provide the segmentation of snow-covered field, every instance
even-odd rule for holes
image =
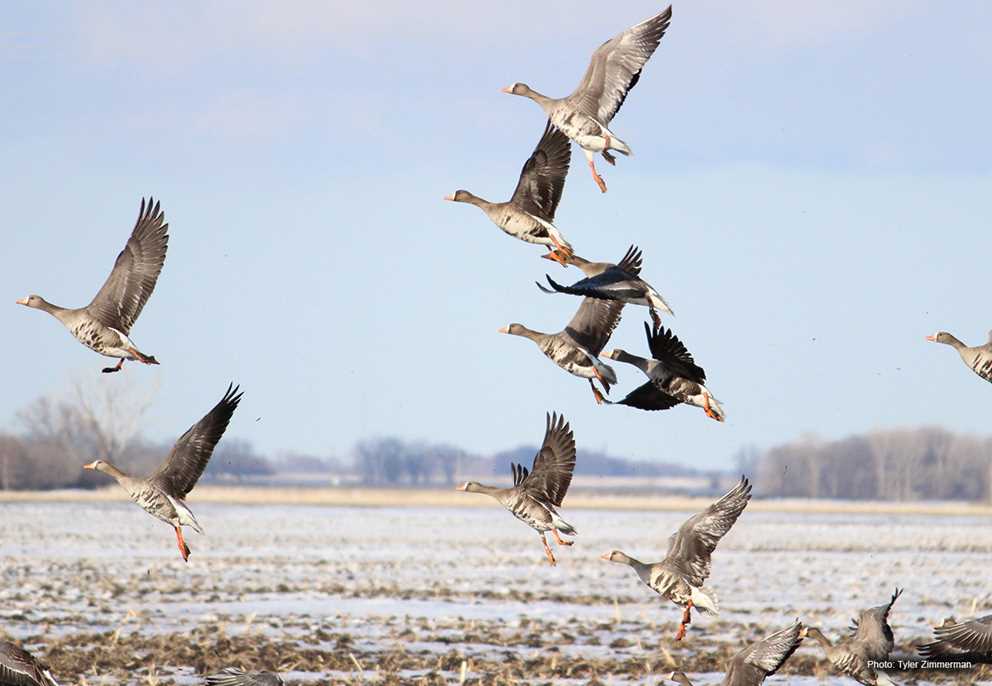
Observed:
[[[187,534],[193,552],[189,566],[180,560],[172,531],[127,503],[0,503],[0,629],[47,658],[62,683],[194,683],[196,675],[230,665],[283,670],[291,680],[325,683],[481,683],[561,683],[658,684],[662,674],[681,668],[699,685],[720,683],[723,663],[744,643],[799,619],[833,637],[845,630],[858,608],[885,603],[897,585],[906,589],[892,613],[898,656],[913,657],[913,647],[946,617],[992,612],[992,528],[983,517],[746,513],[716,551],[710,584],[721,599],[721,617],[695,617],[685,641],[672,641],[680,611],[640,585],[630,569],[600,561],[601,553],[617,548],[647,562],[662,558],[668,536],[689,513],[577,510],[566,513],[579,532],[575,547],[558,550],[559,567],[547,566],[537,535],[499,509],[196,505],[195,493],[190,502],[208,534]],[[836,684],[855,683],[834,677],[810,639],[771,683]],[[992,670],[953,676],[892,673],[896,683],[992,683]]]

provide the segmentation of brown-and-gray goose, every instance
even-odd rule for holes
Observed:
[[[557,563],[546,538],[546,532],[551,531],[558,545],[571,546],[574,542],[561,539],[560,534],[577,535],[576,530],[561,518],[557,510],[561,505],[570,484],[575,465],[576,448],[573,433],[563,416],[548,414],[546,421],[546,431],[542,445],[535,457],[530,472],[522,465],[511,463],[513,486],[509,488],[500,488],[484,485],[471,481],[458,486],[456,490],[485,494],[494,498],[517,518],[538,532],[547,558],[552,566]]]
[[[14,643],[0,640],[0,686],[59,686],[48,666]]]
[[[521,170],[517,186],[509,201],[497,203],[487,201],[466,190],[458,190],[444,200],[471,204],[480,208],[490,220],[506,233],[523,241],[546,246],[551,251],[545,256],[564,264],[563,258],[573,253],[572,248],[554,224],[555,212],[560,201],[569,167],[571,150],[567,137],[548,122],[541,139]]]
[[[632,567],[643,583],[663,597],[684,608],[682,619],[675,638],[681,641],[691,620],[691,609],[695,608],[711,614],[718,614],[717,600],[713,591],[703,586],[711,571],[711,556],[717,545],[734,524],[749,502],[751,495],[751,484],[743,476],[738,484],[705,510],[691,517],[670,537],[666,556],[662,561],[650,564],[641,562],[617,549],[605,554],[600,559]]]
[[[989,332],[989,341],[983,345],[971,347],[967,346],[953,335],[945,331],[941,331],[926,337],[928,341],[945,344],[956,349],[964,363],[981,378],[992,383],[992,331]]]
[[[808,635],[822,646],[829,661],[836,669],[865,686],[885,686],[893,683],[884,673],[875,669],[872,664],[887,661],[894,646],[894,636],[888,621],[888,616],[893,605],[903,591],[897,588],[888,603],[860,611],[858,618],[854,620],[851,634],[835,643],[831,642],[818,628],[808,628]]]
[[[565,264],[578,266],[587,277],[569,286],[564,286],[557,283],[547,274],[546,278],[554,290],[548,290],[538,283],[538,288],[546,293],[560,292],[580,296],[622,301],[627,304],[647,306],[656,328],[662,326],[658,310],[673,316],[673,311],[658,292],[649,284],[640,277],[642,262],[641,251],[633,244],[618,264],[603,262],[594,263],[573,254],[565,258]]]
[[[806,634],[805,627],[798,620],[794,624],[746,647],[735,655],[730,661],[721,686],[760,686],[767,677],[777,672],[789,657],[798,649]],[[664,679],[686,686],[694,686],[685,674],[677,671],[666,675]]]
[[[701,407],[709,417],[721,422],[725,421],[725,413],[721,405],[705,385],[706,377],[705,371],[695,363],[692,356],[671,330],[657,327],[652,331],[646,322],[644,326],[651,354],[651,359],[633,355],[619,348],[603,353],[603,357],[636,366],[647,375],[649,381],[634,390],[621,400],[610,404],[620,404],[644,410],[665,410],[682,403]]]
[[[608,395],[611,385],[617,382],[616,374],[610,366],[602,362],[598,357],[619,322],[624,302],[587,298],[583,299],[576,313],[563,330],[553,334],[544,333],[532,330],[518,323],[513,323],[499,329],[499,333],[521,336],[532,340],[550,360],[566,371],[578,377],[588,379],[597,403],[602,403],[605,399],[593,382],[594,378],[599,379]]]
[[[614,150],[625,155],[631,155],[630,147],[615,135],[608,126],[624,102],[628,93],[639,81],[642,69],[657,47],[669,25],[671,17],[671,5],[666,10],[624,31],[602,44],[593,54],[584,77],[573,93],[563,98],[550,98],[519,82],[502,90],[507,93],[527,97],[536,102],[548,117],[551,123],[582,148],[595,181],[602,192],[607,192],[606,184],[596,170],[593,155],[598,152],[612,165],[616,161],[609,151]]]
[[[283,686],[284,682],[279,674],[271,672],[249,672],[236,668],[226,668],[219,673],[206,676],[204,682],[210,686]]]
[[[205,415],[178,439],[169,455],[153,475],[145,479],[130,477],[110,462],[100,459],[84,465],[84,469],[96,470],[112,476],[125,490],[133,501],[154,517],[168,524],[174,528],[180,553],[184,561],[188,561],[190,550],[184,539],[182,526],[189,526],[199,533],[204,533],[193,513],[185,503],[185,498],[194,487],[207,465],[216,445],[224,433],[242,397],[238,387],[231,384],[222,399]]]
[[[47,312],[60,321],[79,342],[102,355],[120,360],[116,366],[102,369],[104,373],[119,372],[125,360],[134,360],[147,364],[159,364],[154,356],[143,354],[129,337],[131,329],[153,291],[165,260],[168,243],[168,225],[158,203],[150,197],[147,203],[142,199],[139,216],[131,235],[116,261],[111,273],[93,300],[85,307],[73,309],[59,307],[36,295],[29,295],[16,303]]]
[[[952,618],[946,619],[942,625],[933,629],[935,640],[919,646],[919,654],[931,661],[944,662],[968,661],[977,664],[992,664],[992,614],[967,621],[958,623]]]

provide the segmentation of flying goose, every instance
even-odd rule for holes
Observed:
[[[945,620],[942,626],[933,628],[935,640],[920,646],[919,651],[922,656],[930,660],[953,661],[967,660],[976,663],[992,663],[992,615],[988,615],[957,624],[953,619]]]
[[[129,476],[107,460],[98,459],[85,465],[84,469],[96,470],[110,475],[125,489],[132,500],[150,514],[174,528],[180,553],[186,562],[191,552],[184,539],[181,526],[191,526],[198,534],[203,532],[193,513],[185,503],[185,499],[202,474],[242,397],[239,387],[230,384],[222,399],[205,415],[178,439],[169,455],[154,474],[146,479],[138,479]]]
[[[576,313],[562,331],[552,334],[534,331],[518,323],[513,323],[498,329],[498,333],[520,336],[533,340],[544,354],[564,370],[578,377],[588,379],[597,403],[603,403],[605,399],[593,382],[593,378],[599,379],[608,395],[611,384],[618,382],[613,368],[599,360],[598,356],[619,322],[624,302],[587,298],[583,299]]]
[[[860,611],[859,616],[853,623],[851,634],[835,643],[831,642],[818,628],[808,628],[808,635],[822,646],[829,661],[840,672],[854,679],[865,686],[885,686],[893,683],[884,673],[875,669],[873,664],[886,661],[894,647],[894,637],[887,619],[892,607],[902,593],[902,589],[897,588],[888,603]]]
[[[806,635],[805,627],[797,620],[790,626],[772,634],[755,643],[749,645],[736,654],[729,663],[721,686],[760,686],[768,676],[775,674],[785,662],[799,647]],[[676,671],[664,676],[663,679],[677,683],[683,686],[694,686],[683,672]]]
[[[573,93],[565,98],[550,98],[519,82],[503,89],[505,93],[527,97],[535,101],[547,115],[551,123],[582,148],[595,181],[603,193],[607,192],[606,184],[596,170],[593,159],[595,153],[601,153],[606,161],[613,165],[616,159],[608,151],[613,150],[625,155],[631,155],[630,147],[607,128],[630,91],[639,81],[642,69],[661,41],[671,19],[671,5],[666,10],[617,35],[604,43],[594,52],[584,77]]]
[[[925,338],[929,341],[949,345],[956,349],[965,364],[984,380],[992,382],[992,331],[989,332],[989,341],[983,345],[971,347],[967,346],[953,335],[944,331],[940,331]]]
[[[39,661],[29,653],[12,642],[0,640],[0,686],[59,686],[47,665]]]
[[[168,225],[158,203],[150,197],[147,203],[142,199],[139,215],[131,235],[118,257],[108,278],[91,302],[85,308],[67,309],[50,303],[38,295],[29,295],[15,303],[47,312],[59,320],[77,340],[87,347],[104,356],[119,359],[117,366],[101,369],[105,373],[117,372],[121,369],[125,360],[135,360],[147,364],[159,364],[155,357],[141,352],[129,337],[131,329],[153,291],[165,260],[168,243]]]
[[[546,246],[552,251],[545,256],[563,264],[564,256],[572,254],[572,248],[554,225],[554,216],[561,197],[566,176],[569,168],[571,149],[567,137],[549,123],[535,149],[522,168],[517,186],[509,202],[493,203],[478,197],[466,190],[458,190],[453,194],[445,196],[445,200],[471,204],[480,208],[490,220],[506,233],[521,240]]]
[[[530,472],[524,466],[511,463],[513,488],[500,488],[483,485],[473,481],[463,483],[456,490],[489,495],[495,499],[517,518],[538,532],[542,542],[547,559],[552,566],[556,565],[556,560],[545,535],[548,531],[552,532],[557,545],[570,547],[574,542],[561,539],[560,533],[573,536],[577,534],[576,530],[561,518],[557,510],[561,505],[570,484],[575,465],[576,448],[572,431],[562,415],[549,414],[546,419],[546,431],[542,445],[535,457]]]
[[[709,417],[721,422],[725,421],[725,414],[721,405],[704,384],[706,380],[705,371],[695,363],[692,356],[671,330],[656,327],[653,332],[645,322],[644,326],[652,358],[645,358],[630,354],[619,348],[603,353],[603,357],[636,366],[646,374],[649,380],[616,403],[644,410],[665,410],[682,403],[701,407]]]
[[[680,641],[686,633],[686,627],[691,621],[691,608],[712,614],[718,614],[717,600],[713,591],[703,586],[711,571],[711,556],[722,537],[726,535],[747,505],[751,496],[751,484],[743,476],[737,485],[705,510],[689,518],[669,539],[667,555],[662,561],[650,564],[643,563],[616,549],[601,556],[603,560],[630,566],[647,586],[663,597],[684,608],[682,619],[675,638]]]
[[[272,672],[249,672],[236,668],[226,668],[219,673],[206,676],[204,682],[210,686],[283,686],[284,682],[280,675]]]
[[[578,266],[587,277],[569,286],[562,286],[546,275],[548,281],[554,290],[548,290],[538,283],[538,288],[546,293],[560,292],[580,296],[622,301],[627,304],[647,306],[656,328],[661,326],[661,319],[656,311],[660,310],[670,315],[674,313],[659,293],[649,284],[640,277],[642,259],[640,250],[633,244],[618,264],[606,262],[591,262],[574,254],[565,258],[565,264]]]

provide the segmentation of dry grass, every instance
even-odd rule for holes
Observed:
[[[356,507],[492,507],[490,499],[447,490],[352,488],[272,488],[221,486],[201,486],[191,494],[190,502],[207,503],[309,505]],[[961,502],[864,502],[802,499],[754,500],[748,511],[775,512],[877,514],[914,514],[960,516],[992,516],[992,506]],[[702,509],[713,499],[667,496],[622,495],[599,495],[580,493],[567,497],[564,509],[684,511]],[[0,491],[0,502],[98,502],[127,500],[126,494],[116,486],[97,490]]]

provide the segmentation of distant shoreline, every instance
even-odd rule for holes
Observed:
[[[205,485],[197,488],[190,496],[190,503],[305,505],[351,507],[448,507],[465,508],[492,507],[493,503],[488,499],[447,490],[366,488],[258,487]],[[992,516],[992,506],[958,501],[938,502],[904,502],[848,501],[805,499],[756,499],[749,507],[750,511],[889,515]],[[675,496],[601,495],[579,493],[566,498],[563,509],[576,509],[680,511],[698,510],[712,502],[712,498]],[[46,491],[0,491],[0,503],[85,502],[126,501],[128,496],[116,486],[94,490],[69,489]]]

